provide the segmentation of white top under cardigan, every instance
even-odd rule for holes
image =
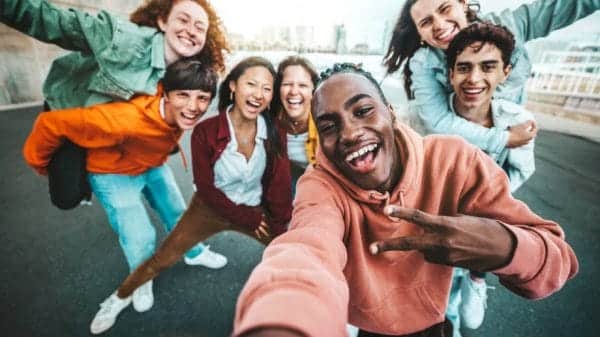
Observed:
[[[264,142],[267,138],[266,122],[261,114],[257,119],[257,130],[255,138],[255,147],[248,161],[245,156],[238,152],[238,145],[230,116],[231,106],[227,111],[227,118],[231,139],[223,152],[215,163],[214,168],[215,187],[222,191],[231,201],[237,205],[260,206],[262,195],[262,184],[261,180],[266,168],[267,157]]]

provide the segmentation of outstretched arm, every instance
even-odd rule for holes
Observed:
[[[347,261],[346,249],[342,240],[345,229],[338,199],[330,192],[330,186],[316,178],[303,176],[299,182],[291,229],[277,238],[266,248],[261,263],[256,267],[242,291],[237,303],[233,336],[275,336],[268,329],[278,328],[297,335],[310,337],[325,336],[339,337],[346,336],[345,326],[347,321],[348,287],[342,271]]]
[[[107,47],[112,39],[113,25],[112,19],[106,12],[101,12],[96,16],[74,9],[65,10],[43,0],[3,0],[0,4],[0,21],[5,24],[19,31],[43,42],[54,44],[68,50],[79,51],[86,53],[96,50],[102,50]]]
[[[23,153],[26,162],[40,174],[46,174],[46,169],[53,154],[66,138],[78,145],[85,148],[93,148],[108,147],[120,143],[124,139],[128,123],[126,119],[126,114],[120,114],[116,111],[124,111],[130,103],[112,103],[94,106],[87,108],[77,108],[44,112],[39,115],[34,123],[32,130],[25,142]]]
[[[515,35],[516,39],[525,42],[535,39],[547,36],[552,32],[570,25],[578,20],[591,14],[600,9],[600,0],[539,0],[532,3],[524,4],[513,10],[505,10],[499,13],[490,13],[484,18],[489,19],[495,23],[505,25]]]

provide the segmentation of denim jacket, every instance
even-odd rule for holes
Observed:
[[[43,93],[51,109],[86,106],[118,100],[129,100],[135,93],[156,94],[158,81],[164,76],[166,66],[164,58],[164,37],[162,33],[153,28],[140,26],[101,10],[96,16],[74,9],[64,10],[45,1],[35,0],[3,0],[0,10],[0,21],[15,29],[41,41],[53,44],[73,52],[54,60],[44,84]]]
[[[449,82],[446,58],[443,50],[426,47],[419,49],[409,61],[409,66],[412,73],[411,91],[415,98],[409,101],[410,112],[417,114],[422,121],[428,133],[450,134],[459,135],[478,147],[489,153],[498,153],[505,147],[509,137],[508,131],[497,127],[487,128],[463,119],[450,111],[447,102],[447,97],[453,90]],[[499,13],[486,14],[482,19],[505,26],[514,34],[516,42],[515,49],[511,57],[512,71],[506,82],[496,88],[495,97],[509,100],[522,105],[525,101],[525,85],[531,71],[531,63],[524,45],[527,41],[546,36],[553,31],[564,27],[592,13],[600,8],[600,0],[539,0],[529,4],[524,4],[514,10],[505,10]]]
[[[506,172],[509,179],[510,191],[514,192],[524,184],[533,174],[535,170],[534,145],[534,139],[527,144],[516,148],[503,148],[498,152],[491,152],[483,150]],[[535,120],[533,114],[520,105],[508,100],[499,98],[496,98],[491,101],[491,109],[493,126],[501,130],[505,130],[510,126],[530,120]],[[448,100],[448,106],[451,111],[457,115],[453,104],[455,93],[450,93]]]

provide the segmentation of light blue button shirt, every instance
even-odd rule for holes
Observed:
[[[257,119],[257,130],[255,138],[255,147],[248,161],[244,155],[238,152],[238,144],[236,139],[235,132],[230,117],[230,109],[227,110],[227,120],[231,138],[225,149],[219,158],[215,163],[214,168],[215,187],[222,191],[236,205],[259,206],[262,198],[262,178],[266,168],[267,158],[264,142],[267,138],[267,131],[266,124],[261,114]]]
[[[444,51],[427,47],[419,49],[409,61],[412,82],[411,89],[415,99],[409,101],[409,109],[421,119],[428,133],[461,135],[468,141],[489,153],[500,153],[506,145],[509,137],[508,131],[496,127],[486,128],[461,118],[448,109],[447,96],[453,91],[448,78],[447,64]],[[514,10],[505,10],[500,13],[490,13],[482,18],[505,26],[515,35],[516,45],[511,59],[512,71],[506,82],[498,87],[494,97],[509,100],[522,105],[525,100],[525,85],[531,71],[531,64],[524,43],[530,40],[546,36],[553,31],[566,26],[600,9],[600,0],[540,0],[529,4],[524,4]]]
[[[507,173],[509,180],[511,192],[515,192],[527,180],[531,177],[535,170],[534,141],[534,140],[525,145],[520,147],[510,149],[505,147],[499,152],[494,152],[484,151]],[[498,98],[491,101],[491,110],[494,127],[501,130],[505,130],[514,125],[530,120],[535,121],[534,115],[522,106],[508,100]],[[455,94],[451,93],[448,99],[448,105],[452,112],[459,116],[455,111],[453,102]]]

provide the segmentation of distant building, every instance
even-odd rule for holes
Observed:
[[[369,53],[369,45],[366,43],[357,43],[350,51],[350,53],[355,54],[360,54],[365,55]]]
[[[578,42],[572,45],[565,51],[542,51],[539,61],[533,64],[531,77],[528,83],[529,106],[534,111],[540,111],[558,115],[563,115],[575,119],[600,124],[600,43],[596,42],[586,43]]]
[[[335,39],[334,37],[335,45],[335,52],[339,54],[343,54],[347,53],[347,41],[346,43],[347,36],[346,38],[347,33],[346,29],[343,24],[341,25],[337,25],[335,28]]]

